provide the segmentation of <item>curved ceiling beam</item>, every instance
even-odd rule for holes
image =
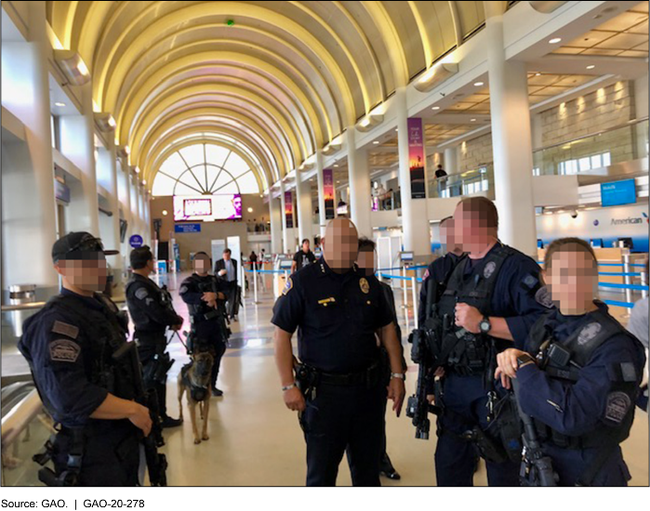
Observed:
[[[293,153],[296,149],[295,145],[299,142],[290,127],[274,109],[265,104],[261,98],[257,98],[258,104],[247,98],[239,98],[239,104],[233,101],[229,102],[229,95],[237,94],[235,87],[228,91],[216,93],[208,87],[194,87],[178,94],[162,104],[156,109],[149,112],[133,135],[131,149],[132,157],[138,162],[140,158],[140,144],[146,143],[155,127],[164,119],[168,118],[176,112],[203,105],[208,106],[223,106],[244,113],[251,114],[271,128],[267,132],[277,134],[278,139],[284,142],[285,147]],[[270,112],[266,112],[263,107],[269,108]],[[305,155],[301,161],[305,159],[307,155]]]
[[[235,98],[246,103],[255,110],[261,110],[270,116],[270,123],[278,125],[288,139],[293,139],[291,144],[301,144],[303,159],[315,151],[312,142],[308,147],[304,145],[305,141],[311,142],[307,133],[302,131],[284,105],[270,102],[258,93],[248,90],[247,86],[240,87],[216,80],[208,83],[204,82],[196,83],[190,79],[169,89],[165,95],[157,97],[155,101],[148,103],[141,111],[140,115],[134,119],[129,137],[129,145],[135,153],[142,132],[155,123],[155,119],[175,105],[185,104],[187,100],[201,101],[206,97],[215,97],[219,99],[223,96],[227,98]]]
[[[430,66],[433,61],[433,46],[430,40],[428,32],[423,18],[418,8],[418,1],[408,1],[409,8],[411,9],[413,16],[416,22],[423,48],[425,57],[425,63],[427,67]]]
[[[155,179],[155,174],[168,154],[172,153],[174,148],[185,139],[194,141],[201,140],[218,144],[229,138],[228,142],[235,145],[238,143],[243,145],[245,150],[251,153],[255,159],[259,161],[267,187],[277,180],[277,167],[275,161],[269,160],[268,156],[253,138],[247,139],[244,144],[241,140],[241,133],[222,124],[206,123],[202,124],[194,124],[174,130],[159,141],[159,145],[152,154],[155,154],[149,166],[149,174]]]
[[[86,24],[86,19],[95,20],[99,19],[104,20],[108,19],[109,14],[115,11],[117,2],[111,1],[92,1],[90,2],[83,2],[91,4],[85,14],[85,18],[81,23],[80,29],[75,31],[72,38],[72,48],[76,48],[83,59],[89,66],[93,64],[94,58],[94,51],[102,35],[102,30],[99,30],[97,25],[91,22]]]
[[[128,69],[130,63],[136,56],[137,48],[146,46],[154,40],[156,35],[178,26],[186,20],[198,20],[204,17],[225,16],[237,11],[242,6],[237,2],[222,1],[218,2],[203,2],[178,9],[167,15],[157,18],[151,24],[150,11],[158,8],[156,4],[150,6],[129,22],[112,44],[107,56],[97,61],[99,54],[95,52],[97,68],[93,82],[93,96],[99,105],[104,109],[104,99],[111,84],[108,77],[116,73],[116,68],[121,66]],[[247,4],[245,19],[251,19],[257,22],[266,22],[284,30],[288,36],[295,37],[304,42],[330,71],[336,78],[336,82],[343,94],[347,112],[355,112],[354,103],[349,83],[339,65],[321,42],[303,27],[294,21],[269,9],[253,4]],[[148,24],[129,44],[127,49],[118,56],[117,53],[127,36],[141,21]],[[357,76],[359,84],[363,83],[363,77]],[[373,105],[365,104],[366,110]]]
[[[175,126],[184,122],[202,122],[206,120],[227,121],[233,126],[245,132],[250,136],[258,137],[263,145],[272,153],[279,168],[281,177],[296,166],[291,159],[291,155],[284,150],[279,150],[282,146],[277,139],[275,134],[268,132],[254,120],[249,118],[245,115],[231,110],[208,108],[203,107],[191,109],[177,113],[157,126],[142,149],[140,159],[144,167],[151,157],[150,150],[167,132],[173,130]]]

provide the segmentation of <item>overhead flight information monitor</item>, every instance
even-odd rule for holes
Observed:
[[[225,194],[221,195],[179,196],[174,196],[174,219],[176,222],[183,221],[205,221],[228,220],[237,220],[242,218],[242,200],[240,194]]]

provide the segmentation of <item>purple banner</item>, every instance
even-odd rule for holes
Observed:
[[[334,193],[334,188],[333,169],[323,169],[323,187],[325,211],[325,216],[326,220],[329,220],[335,218]]]
[[[287,191],[285,194],[285,224],[286,228],[294,228],[293,215],[293,200],[291,191]]]
[[[421,199],[426,198],[425,181],[425,159],[424,136],[422,118],[408,118],[407,122],[408,132],[409,158],[409,164],[411,188],[411,199]]]

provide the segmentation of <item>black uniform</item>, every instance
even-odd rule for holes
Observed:
[[[139,430],[128,420],[107,420],[91,419],[90,415],[103,403],[109,392],[123,399],[133,399],[133,375],[129,373],[129,367],[113,360],[112,355],[125,344],[128,331],[126,318],[118,314],[118,309],[111,300],[99,294],[92,297],[84,297],[64,289],[61,294],[51,299],[42,310],[25,321],[18,347],[29,363],[40,396],[44,405],[60,428],[52,447],[51,454],[57,476],[68,470],[77,474],[79,486],[127,486],[138,485],[139,447]]]
[[[625,330],[608,312],[607,305],[597,301],[598,310],[582,315],[564,316],[557,310],[550,311],[533,326],[525,349],[534,356],[540,354],[541,363],[539,367],[534,364],[525,365],[517,372],[522,410],[534,418],[544,453],[551,458],[553,467],[559,477],[558,485],[567,486],[581,485],[594,486],[626,486],[630,477],[619,444],[628,437],[633,421],[636,401],[645,363],[644,349],[639,341]],[[550,355],[558,345],[568,356]]]
[[[134,339],[137,343],[140,360],[143,366],[143,371],[146,387],[156,389],[160,417],[166,418],[166,389],[167,371],[163,369],[171,364],[169,356],[165,351],[167,341],[165,334],[166,328],[182,323],[182,318],[177,315],[169,301],[169,297],[164,295],[162,290],[150,279],[134,272],[126,287],[126,299],[130,315],[135,326]]]
[[[282,295],[275,304],[272,323],[284,331],[292,333],[298,328],[298,344],[299,356],[303,366],[298,375],[298,381],[306,396],[307,408],[300,418],[307,444],[307,486],[335,485],[339,466],[347,446],[353,485],[379,485],[379,464],[382,446],[386,392],[379,361],[380,356],[375,334],[376,330],[392,322],[392,312],[378,281],[353,269],[341,275],[330,269],[323,258],[315,264],[309,265],[289,278]]]
[[[225,321],[225,308],[214,309],[201,299],[204,292],[224,292],[222,281],[213,275],[200,276],[195,273],[183,281],[179,290],[179,294],[184,302],[188,304],[188,310],[192,326],[190,336],[188,340],[188,348],[196,352],[207,350],[213,354],[214,360],[211,381],[213,390],[215,390],[222,356],[225,352],[228,333]]]
[[[457,303],[465,303],[478,309],[483,315],[504,318],[514,338],[514,347],[522,348],[532,324],[547,309],[535,300],[536,291],[540,288],[539,267],[531,258],[510,247],[498,243],[480,260],[473,260],[466,256],[461,258],[448,278],[446,289],[436,306],[435,315],[436,330],[442,345],[439,355],[447,372],[443,382],[443,412],[438,421],[438,441],[435,455],[437,482],[439,486],[472,486],[475,463],[475,446],[466,440],[466,434],[476,428],[493,438],[499,438],[489,417],[490,405],[496,405],[497,394],[493,379],[497,353],[508,347],[513,347],[513,343],[486,335],[464,332],[455,325],[455,308]],[[512,461],[498,462],[486,460],[489,485],[494,486],[518,486],[518,464]]]
[[[418,312],[418,318],[420,326],[424,325],[426,317],[426,308],[427,280],[432,279],[438,283],[444,283],[458,261],[461,257],[453,253],[449,252],[443,256],[438,258],[429,265],[423,276],[421,289],[420,290],[420,297]]]

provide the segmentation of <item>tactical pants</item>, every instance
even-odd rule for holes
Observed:
[[[83,455],[81,469],[79,473],[79,486],[137,486],[140,451],[137,430],[128,420],[102,421],[98,427],[93,428],[84,435]],[[54,454],[53,459],[56,475],[60,474],[67,469],[68,454],[72,444],[72,433],[64,428],[57,436],[54,445]]]
[[[444,379],[443,389],[445,410],[452,411],[438,418],[438,438],[435,455],[437,486],[473,486],[473,477],[477,452],[474,444],[458,437],[478,424],[484,432],[487,428],[487,392],[484,387],[482,376],[462,376],[450,371]],[[495,463],[486,461],[489,486],[519,486],[519,465],[513,462]]]
[[[335,486],[339,466],[347,447],[348,453],[348,460],[354,486],[380,486],[379,468],[383,437],[386,390],[381,384],[369,389],[365,386],[337,386],[320,384],[317,389],[315,398],[308,403],[302,420],[307,448],[307,486]]]
[[[225,292],[227,302],[226,307],[227,313],[230,318],[238,314],[239,308],[239,288],[236,281],[228,282]]]
[[[561,448],[553,444],[545,443],[542,450],[552,459],[553,468],[559,476],[558,486],[575,486],[577,481],[592,463],[598,454],[598,449],[593,448],[580,450]],[[619,445],[614,451],[596,475],[591,485],[601,487],[626,486],[631,477],[627,466],[623,459],[622,452]]]
[[[166,346],[166,339],[164,333],[156,334],[149,334],[135,333],[134,337],[138,342],[138,353],[140,361],[143,367],[143,374],[146,374],[151,365],[155,363],[155,355],[164,353]],[[150,385],[145,381],[145,385],[155,390],[157,399],[159,416],[163,418],[167,417],[166,396],[166,385],[167,377],[164,383],[154,383]]]

